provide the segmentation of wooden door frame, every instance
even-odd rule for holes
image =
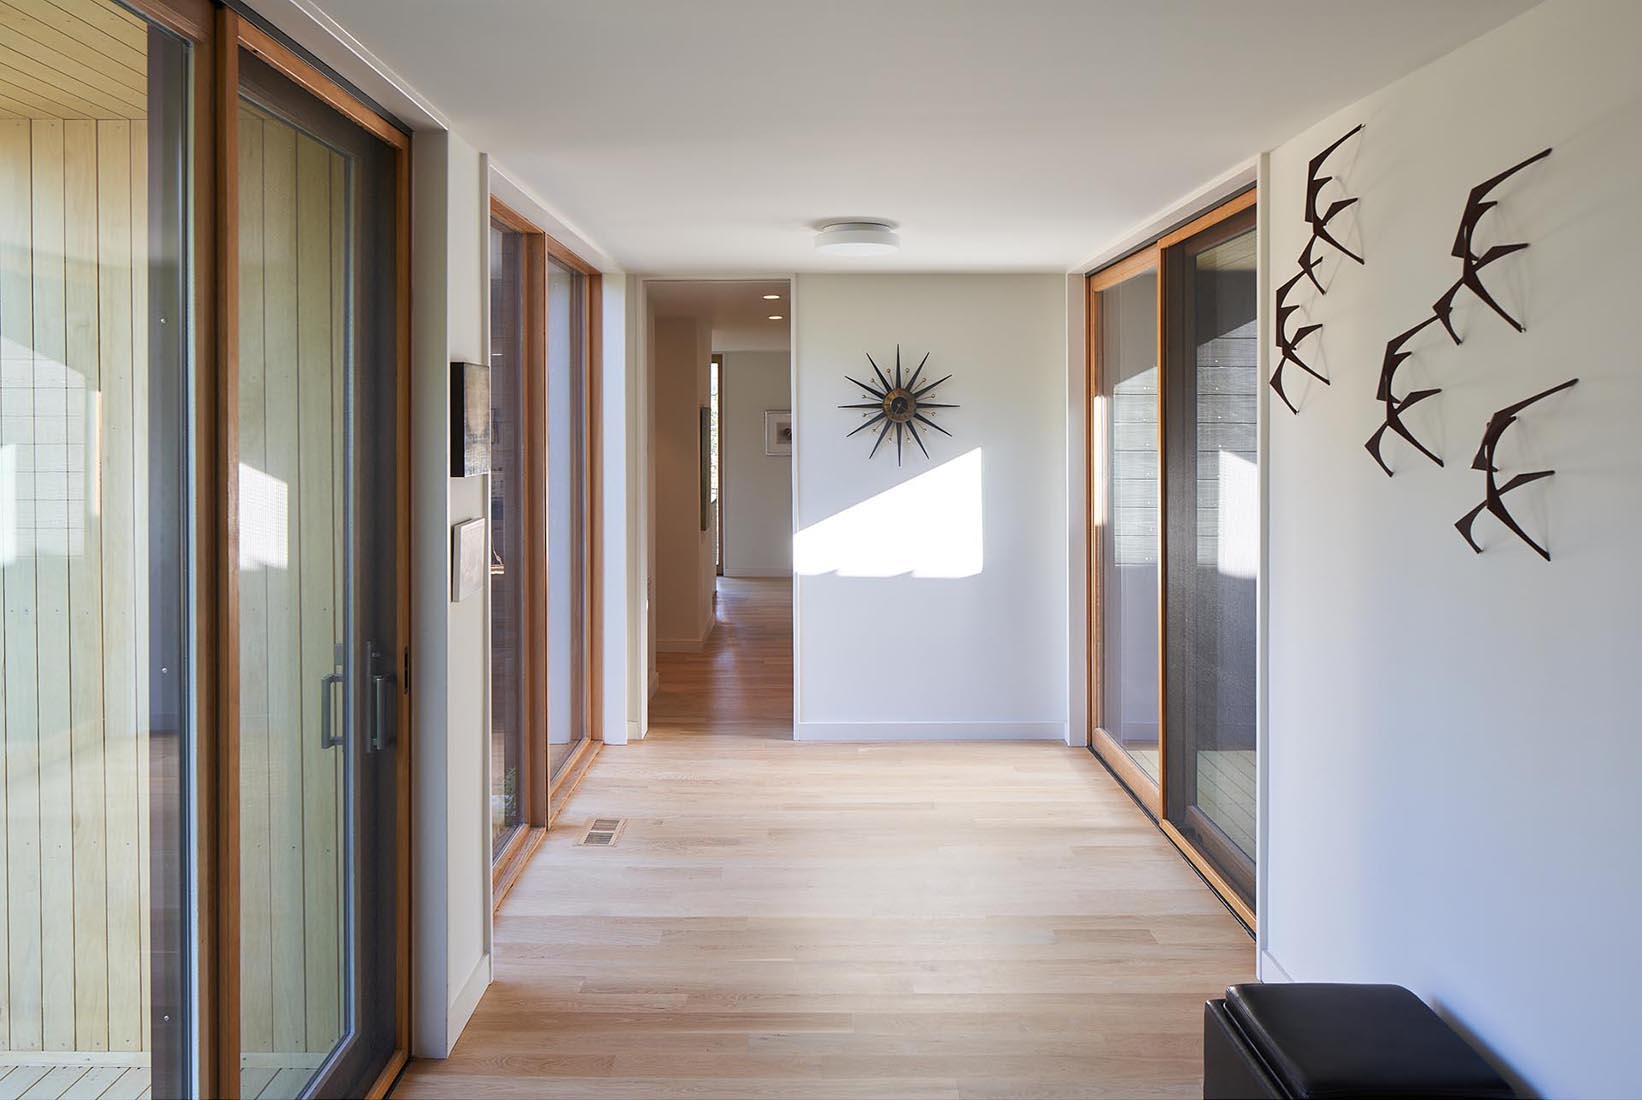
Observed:
[[[490,225],[521,236],[523,300],[520,394],[525,413],[520,422],[524,469],[520,473],[523,504],[524,613],[519,642],[525,673],[521,826],[492,861],[492,906],[498,907],[543,838],[548,824],[547,660],[547,455],[546,300],[547,238],[544,231],[493,194],[489,201]]]
[[[715,544],[717,548],[717,560],[715,564],[715,576],[724,577],[725,555],[724,532],[726,468],[724,460],[726,420],[724,414],[724,404],[726,388],[724,353],[713,353],[710,358],[716,369],[716,391],[712,396],[715,433],[713,461],[717,476],[717,496],[715,502]]]
[[[1168,741],[1167,524],[1168,490],[1166,438],[1168,256],[1172,249],[1206,230],[1257,205],[1257,188],[1251,187],[1211,207],[1153,241],[1087,275],[1086,282],[1085,408],[1090,426],[1085,451],[1085,516],[1093,516],[1097,493],[1105,492],[1105,480],[1096,481],[1096,451],[1105,447],[1104,421],[1097,423],[1092,410],[1101,391],[1098,293],[1147,270],[1156,271],[1155,344],[1158,378],[1156,399],[1159,509],[1157,594],[1156,603],[1158,678],[1158,783],[1154,783],[1111,735],[1100,726],[1104,623],[1103,556],[1104,533],[1089,525],[1085,564],[1089,598],[1086,638],[1090,747],[1152,815],[1157,825],[1251,932],[1257,928],[1256,914],[1198,848],[1168,818]]]
[[[394,149],[395,170],[397,432],[397,633],[406,673],[410,668],[410,536],[412,525],[410,482],[410,142],[396,125],[277,39],[227,7],[215,7],[212,66],[197,64],[197,71],[211,69],[215,80],[199,103],[211,103],[214,172],[196,171],[214,184],[215,368],[199,372],[211,394],[202,393],[200,408],[214,410],[210,444],[202,449],[201,482],[211,499],[201,510],[202,545],[208,538],[215,556],[203,557],[212,574],[210,630],[217,654],[210,710],[218,748],[201,808],[202,830],[213,834],[211,879],[215,913],[201,915],[201,925],[209,924],[212,950],[200,957],[211,1007],[201,1010],[202,1026],[209,1019],[209,1039],[203,1029],[199,1057],[203,1093],[234,1100],[240,1092],[239,883],[239,645],[237,485],[238,453],[238,143],[239,51],[242,47]],[[398,718],[397,787],[395,1049],[366,1095],[384,1096],[407,1060],[410,1047],[411,928],[410,922],[411,760],[409,679],[406,675]]]

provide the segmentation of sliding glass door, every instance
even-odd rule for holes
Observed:
[[[7,48],[0,51],[0,745],[0,884],[0,1096],[180,1095],[189,1088],[193,922],[190,916],[195,677],[189,641],[195,620],[189,599],[193,440],[188,185],[192,170],[189,105],[191,48],[185,40],[109,0],[80,0],[66,9],[42,0],[13,0],[6,10]]]
[[[1256,618],[1259,542],[1257,272],[1254,197],[1250,191],[1089,279],[1091,431],[1091,626],[1092,744],[1241,917],[1252,925],[1255,853]]]
[[[247,1096],[361,1095],[387,1063],[396,1046],[400,908],[399,853],[403,635],[399,303],[399,150],[299,84],[276,63],[289,60],[268,43],[238,50],[235,228],[237,233],[238,541],[239,958],[241,1086]]]

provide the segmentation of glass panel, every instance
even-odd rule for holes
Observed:
[[[1157,275],[1149,270],[1096,294],[1097,361],[1101,382],[1095,421],[1103,426],[1104,467],[1107,471],[1104,498],[1097,494],[1095,523],[1101,547],[1099,670],[1099,724],[1155,783],[1159,778],[1159,670],[1158,635],[1160,539],[1158,435]]]
[[[0,797],[5,825],[0,841],[0,1050],[7,1052],[6,1095],[184,1094],[189,1080],[187,850],[190,669],[187,663],[191,419],[188,410],[186,223],[188,46],[106,0],[82,0],[71,10],[40,0],[12,0],[7,31],[27,34],[30,48],[0,55],[0,475]]]
[[[1169,307],[1181,337],[1170,355],[1168,390],[1168,673],[1168,816],[1247,901],[1252,901],[1255,824],[1256,581],[1259,557],[1259,526],[1256,244],[1252,210],[1227,220],[1181,247],[1169,270],[1180,299]]]
[[[547,371],[548,379],[548,492],[547,533],[549,588],[549,765],[551,774],[556,777],[587,735],[586,643],[590,609],[586,579],[586,389],[583,323],[585,276],[550,258],[548,265]]]
[[[239,316],[239,555],[241,1031],[244,1093],[289,1098],[305,1090],[356,1096],[393,1050],[396,957],[398,606],[395,166],[391,150],[252,55],[242,51],[238,134]]]
[[[525,419],[524,300],[524,236],[493,225],[490,232],[491,280],[491,473],[490,477],[492,725],[491,732],[491,828],[493,857],[501,852],[521,824],[525,759],[526,671],[523,637],[526,611],[526,560],[524,518]]]

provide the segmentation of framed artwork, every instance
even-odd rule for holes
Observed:
[[[490,416],[489,369],[485,364],[454,361],[451,365],[451,477],[472,477],[490,473]]]
[[[765,421],[765,454],[769,456],[788,456],[792,455],[793,437],[792,415],[790,410],[769,410],[764,413]]]
[[[699,408],[699,463],[700,485],[699,508],[699,530],[705,533],[709,528],[711,497],[712,429],[712,410],[708,405]]]
[[[452,561],[451,596],[452,602],[460,602],[480,592],[486,578],[486,560],[485,545],[486,519],[476,518],[455,524],[452,529]]]

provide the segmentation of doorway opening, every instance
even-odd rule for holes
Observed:
[[[793,436],[790,281],[782,280],[653,280],[646,284],[645,304],[649,458],[650,643],[648,658],[650,697],[648,730],[674,734],[730,733],[788,738],[792,737],[792,529]]]

